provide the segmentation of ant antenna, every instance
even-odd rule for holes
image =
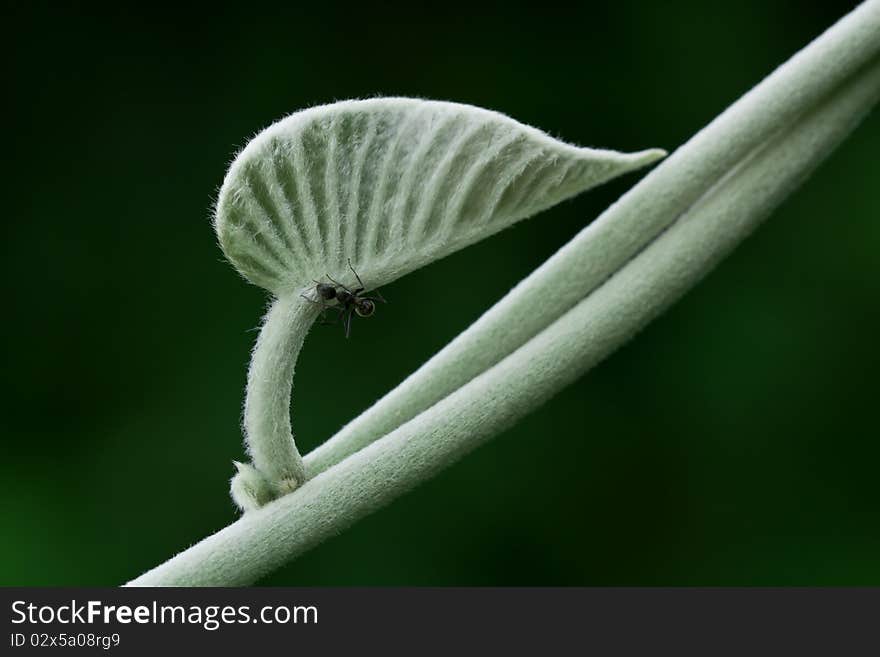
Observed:
[[[366,288],[366,287],[362,280],[352,266],[350,258],[348,258],[348,265],[350,269],[355,276],[362,290]],[[382,295],[380,291],[377,289],[369,292],[376,295],[378,299],[384,303],[388,303],[386,299]]]
[[[365,286],[357,273],[352,266],[350,258],[348,258],[348,265],[350,269],[355,276],[361,288],[365,288]]]
[[[353,292],[346,286],[338,282],[332,278],[329,274],[325,274],[328,280],[329,280],[335,285],[342,288],[348,292],[353,294]]]

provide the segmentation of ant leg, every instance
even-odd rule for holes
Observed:
[[[317,301],[308,297],[304,294],[301,294],[300,296],[311,303],[321,306],[322,310],[322,313],[327,312],[325,311],[333,307],[327,305],[325,301],[321,299]]]
[[[387,304],[388,303],[379,290],[372,290],[372,294],[376,295],[378,299],[382,302]]]
[[[350,331],[352,318],[354,311],[354,306],[348,312],[345,325],[345,336],[347,340],[350,335]]]

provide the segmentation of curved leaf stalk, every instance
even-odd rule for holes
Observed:
[[[233,479],[231,486],[233,497],[238,505],[245,510],[259,507],[268,500],[296,489],[305,481],[303,460],[295,444],[290,421],[289,407],[296,361],[307,333],[320,311],[321,307],[299,296],[289,295],[274,300],[266,316],[254,349],[248,375],[243,421],[247,450],[253,462],[253,468],[237,464],[238,472]]]

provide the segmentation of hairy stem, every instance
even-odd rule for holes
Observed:
[[[403,382],[304,459],[307,476],[312,477],[419,414],[525,343],[591,292],[710,191],[725,176],[777,134],[797,128],[799,117],[833,99],[845,84],[878,57],[880,50],[880,1],[867,1],[789,60],[675,152],[484,315]]]
[[[318,306],[297,295],[291,295],[274,300],[267,314],[253,352],[249,369],[244,414],[244,425],[247,450],[256,468],[268,481],[278,495],[295,489],[305,481],[303,460],[295,444],[290,421],[290,401],[295,364],[306,334],[320,311]]]
[[[782,201],[860,121],[880,97],[880,0],[871,0],[817,41],[826,56],[841,39],[871,53],[821,95],[790,114],[782,125],[769,126],[748,114],[733,114],[750,125],[766,129],[762,138],[737,151],[737,157],[720,171],[715,150],[709,149],[705,169],[712,171],[711,184],[692,189],[692,177],[701,177],[700,161],[689,154],[693,140],[669,161],[688,163],[663,179],[670,188],[659,187],[653,173],[628,194],[643,201],[625,203],[614,221],[630,228],[634,222],[663,223],[655,216],[671,217],[666,229],[599,283],[586,296],[511,353],[408,421],[317,474],[297,491],[248,514],[236,522],[132,581],[130,585],[246,585],[408,490],[518,420],[613,351],[692,286]],[[622,238],[612,232],[592,232],[561,251],[593,252]],[[540,269],[569,266],[568,276],[577,276],[579,258],[557,255]],[[735,120],[727,125],[732,141],[744,136],[743,127]],[[837,76],[839,60],[829,60],[812,73],[820,76],[826,67]],[[798,92],[784,85],[777,90],[782,95]],[[811,65],[811,59],[801,57],[799,66]],[[715,134],[712,140],[723,140],[724,134]]]

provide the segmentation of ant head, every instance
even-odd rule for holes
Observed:
[[[335,286],[322,283],[318,283],[316,286],[316,290],[318,294],[322,299],[326,300],[330,300],[336,297],[336,290]]]
[[[355,311],[359,317],[368,317],[374,314],[375,310],[375,305],[373,301],[369,299],[357,299],[355,307]]]

